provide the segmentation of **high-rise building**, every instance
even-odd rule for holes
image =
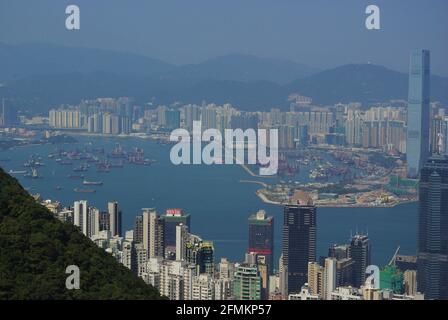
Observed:
[[[332,296],[331,297],[332,292],[336,289],[337,285],[337,260],[334,258],[326,258],[325,260],[324,281],[324,290],[323,297],[327,300],[331,300]]]
[[[143,211],[143,245],[147,253],[148,258],[160,257],[164,257],[164,246],[163,221],[158,215],[154,208],[144,208]]]
[[[416,270],[406,270],[404,273],[404,291],[405,295],[414,296],[417,292],[417,274]]]
[[[261,255],[265,256],[266,264],[268,268],[268,272],[271,273],[273,268],[274,232],[274,220],[272,216],[267,216],[265,210],[260,210],[255,214],[251,215],[248,220],[249,222],[249,246],[247,252],[250,253],[255,253],[259,256]]]
[[[79,201],[75,201],[74,204],[74,224],[79,227],[80,227],[81,231],[84,235],[88,236],[88,225],[89,221],[88,216],[88,208],[87,201],[85,200],[81,200]]]
[[[358,288],[365,284],[366,277],[366,269],[370,264],[371,255],[370,244],[369,239],[367,235],[354,235],[351,240],[350,247],[350,258],[354,261],[353,270],[353,286]]]
[[[339,259],[349,258],[350,254],[350,248],[349,246],[345,244],[343,245],[334,244],[330,246],[329,250],[328,257],[337,258],[335,259],[341,260]]]
[[[181,111],[177,110],[170,109],[165,111],[165,128],[170,129],[176,129],[180,127],[180,112]]]
[[[437,116],[432,119],[431,132],[431,153],[441,154],[448,155],[448,117],[444,116]]]
[[[324,274],[325,268],[320,265],[319,263],[315,262],[309,262],[308,267],[308,286],[312,294],[317,295],[321,298],[324,291],[323,285],[324,287]]]
[[[193,129],[193,121],[199,121],[200,119],[200,107],[196,105],[187,105],[184,107],[185,119],[185,128],[190,131]]]
[[[281,293],[286,296],[288,293],[299,292],[301,288],[307,281],[308,263],[316,261],[316,208],[310,196],[302,192],[296,192],[292,198],[290,203],[284,207],[283,236],[282,244],[283,264],[285,275],[285,280],[284,289],[286,292]]]
[[[116,202],[108,202],[109,225],[110,228],[111,236],[117,236],[115,235],[121,236],[122,234],[122,230],[121,224],[122,218],[122,214],[118,207],[118,203]]]
[[[143,243],[143,216],[141,215],[137,215],[135,219],[134,236],[134,243]]]
[[[349,258],[344,258],[342,259],[338,259],[336,264],[337,270],[337,286],[352,286],[353,284],[353,271],[354,263],[353,259]]]
[[[137,262],[137,256],[135,247],[133,243],[133,239],[132,238],[130,239],[126,239],[123,241],[122,248],[121,263],[128,268],[134,273],[137,274],[138,272],[137,267],[138,269]]]
[[[174,209],[167,209],[163,215],[161,215],[161,219],[164,221],[164,235],[165,251],[174,253],[176,248],[176,226],[181,224],[187,227],[187,231],[191,233],[190,226],[190,222],[191,218],[190,214],[186,213],[181,209],[176,208]]]
[[[407,140],[407,147],[406,151],[407,159],[407,175],[411,178],[417,178],[421,168],[425,163],[429,155],[429,130],[430,120],[429,116],[430,90],[430,52],[427,50],[413,50],[410,56],[409,81],[408,103]]]
[[[191,300],[215,300],[215,285],[214,280],[211,275],[207,274],[201,274],[192,278],[192,295]]]
[[[180,224],[176,226],[176,250],[175,252],[177,261],[184,261],[185,259],[186,245],[188,229],[187,226],[183,225],[184,224]]]
[[[88,210],[88,216],[89,220],[88,227],[88,237],[90,237],[94,235],[98,235],[101,230],[100,225],[100,213],[99,209],[93,207],[89,207]]]
[[[215,107],[211,106],[207,106],[204,108],[202,108],[201,113],[201,127],[203,131],[207,129],[217,129],[217,111]]]
[[[419,193],[419,219],[417,273],[417,277],[418,291],[424,293],[426,299],[448,299],[448,157],[445,156],[435,155],[428,160],[421,170],[420,174]]]
[[[234,288],[233,293],[236,300],[261,300],[261,277],[260,277],[256,266],[246,264],[242,264],[236,268],[234,278]]]
[[[0,125],[5,126],[7,126],[17,124],[17,119],[18,119],[17,115],[17,111],[14,106],[13,106],[8,102],[4,99],[2,99],[0,107],[1,107],[0,112]]]

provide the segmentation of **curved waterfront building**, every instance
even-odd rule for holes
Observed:
[[[412,50],[410,57],[409,80],[408,104],[407,115],[408,119],[407,124],[407,149],[406,153],[407,159],[407,176],[410,178],[417,178],[421,168],[425,163],[429,155],[429,127],[430,123],[429,116],[430,88],[430,52],[427,50]]]

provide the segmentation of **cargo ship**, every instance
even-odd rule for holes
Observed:
[[[83,185],[92,185],[99,186],[103,185],[103,182],[101,181],[90,181],[84,180],[83,183]]]
[[[74,188],[73,191],[77,193],[95,193],[96,191],[97,190],[91,189],[86,189]]]

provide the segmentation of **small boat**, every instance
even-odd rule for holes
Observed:
[[[83,183],[83,185],[93,185],[98,186],[103,185],[103,182],[101,181],[90,181],[84,180]]]
[[[28,172],[25,170],[11,170],[10,169],[9,174],[25,174]]]
[[[74,168],[73,171],[76,172],[84,172],[88,171],[88,170],[87,166],[81,166]]]
[[[91,189],[86,189],[74,188],[73,191],[77,193],[95,193],[96,191],[97,190]]]

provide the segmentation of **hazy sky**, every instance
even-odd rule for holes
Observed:
[[[407,70],[409,50],[415,48],[426,48],[432,51],[432,73],[448,75],[448,0],[221,0],[34,0],[0,0],[0,41],[8,43],[43,42],[117,50],[139,53],[177,64],[194,63],[229,53],[244,53],[267,57],[285,58],[320,68],[326,68],[348,63],[370,62],[403,71]],[[79,5],[81,12],[81,31],[69,31],[65,29],[65,7],[69,4]],[[381,31],[370,31],[365,28],[365,10],[368,4],[377,4],[381,10]]]

